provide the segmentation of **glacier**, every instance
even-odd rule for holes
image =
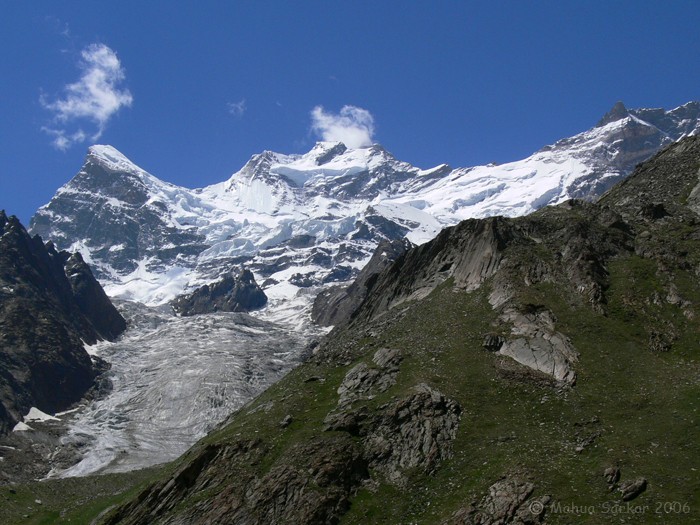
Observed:
[[[61,447],[80,451],[80,461],[68,468],[54,468],[47,477],[71,477],[97,473],[122,472],[170,461],[183,453],[196,441],[297,364],[309,334],[300,334],[242,313],[221,313],[178,318],[168,311],[131,302],[120,302],[119,307],[130,322],[127,333],[115,343],[101,342],[88,348],[90,352],[110,362],[112,366],[108,376],[112,384],[111,392],[64,416],[68,426],[67,432],[61,439]]]

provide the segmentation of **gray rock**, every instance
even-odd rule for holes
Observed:
[[[374,353],[372,361],[381,368],[390,371],[397,370],[402,358],[400,350],[387,348],[381,348]]]
[[[548,310],[540,310],[523,314],[513,308],[508,308],[502,313],[501,320],[512,325],[511,332],[515,338],[507,340],[500,348],[499,353],[509,357],[530,368],[547,374],[559,381],[571,384],[575,383],[576,375],[572,365],[578,360],[578,354],[569,340],[566,336],[555,330],[554,318]]]
[[[607,467],[604,472],[603,475],[607,483],[612,486],[616,484],[620,479],[621,473],[619,467]]]
[[[533,483],[516,478],[507,477],[498,481],[489,487],[488,492],[479,502],[457,511],[447,523],[453,525],[534,525],[543,523],[546,510],[551,498],[547,496],[536,498],[530,498],[535,488]]]
[[[365,455],[371,467],[384,475],[389,482],[397,484],[403,483],[405,470],[412,468],[419,468],[430,473],[441,460],[451,457],[451,442],[456,437],[461,411],[459,404],[424,384],[420,384],[415,388],[415,392],[389,405],[373,421],[363,441]]]
[[[376,277],[376,283],[372,288],[372,293],[362,305],[355,317],[366,319],[372,319],[393,308],[410,300],[419,300],[427,296],[438,286],[452,277],[456,289],[470,291],[475,290],[487,279],[495,274],[498,269],[503,256],[503,250],[512,231],[501,216],[480,220],[472,219],[464,221],[452,228],[446,228],[433,240],[409,251]]]
[[[324,428],[325,431],[343,431],[347,432],[353,436],[358,436],[364,433],[363,426],[369,416],[369,412],[366,407],[361,407],[356,410],[351,410],[335,411],[328,414],[324,420],[325,427]]]
[[[338,407],[345,407],[360,399],[368,399],[380,392],[384,392],[396,382],[396,377],[399,371],[399,365],[402,359],[400,350],[383,348],[376,351],[373,357],[373,363],[378,367],[371,367],[364,362],[359,363],[348,372],[337,390],[339,396]]]
[[[626,482],[621,484],[618,490],[621,492],[623,501],[631,501],[637,497],[646,490],[647,486],[647,481],[644,477],[640,477],[635,480]]]

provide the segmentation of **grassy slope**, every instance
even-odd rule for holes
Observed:
[[[406,356],[395,386],[367,403],[372,408],[411,389],[417,383],[425,381],[461,404],[463,413],[453,459],[443,463],[434,475],[414,473],[402,489],[384,484],[360,489],[342,523],[437,523],[484,494],[490,484],[506,473],[516,472],[529,476],[536,485],[536,495],[551,494],[555,502],[587,509],[573,513],[549,511],[547,523],[696,523],[700,517],[700,427],[697,420],[700,368],[698,352],[699,321],[686,319],[678,307],[669,304],[655,305],[646,300],[662,287],[653,262],[633,256],[610,264],[609,316],[600,315],[549,283],[522,289],[521,301],[549,306],[558,318],[557,329],[569,335],[580,354],[577,386],[563,391],[505,358],[482,350],[483,334],[494,331],[495,314],[486,300],[486,289],[471,293],[455,292],[448,282],[422,301],[394,313],[381,331],[342,340],[367,362],[375,350],[383,345],[402,348]],[[336,389],[355,361],[340,366],[308,363],[296,369],[239,413],[230,424],[211,434],[198,445],[260,438],[269,449],[262,462],[236,467],[262,474],[293,444],[306,441],[322,429],[324,416],[336,405]],[[121,479],[125,489],[144,480],[150,473],[131,477],[91,478],[61,483],[62,497],[50,483],[18,489],[16,496],[0,490],[2,505],[15,517],[36,499],[41,499],[43,511],[34,511],[31,523],[53,523],[66,498],[73,503],[63,521],[87,523],[103,509],[134,494],[135,488],[119,496],[108,495],[96,498],[76,513],[78,505]],[[649,489],[635,501],[645,512],[630,517],[619,504],[619,495],[608,491],[601,472],[610,465],[620,466],[624,481],[642,475],[649,480]],[[648,326],[661,320],[674,323],[679,336],[670,352],[655,354],[647,349]],[[677,273],[685,299],[700,305],[697,279]],[[663,513],[665,502],[687,504],[688,511]],[[585,439],[600,434],[581,453],[575,450]],[[203,492],[183,502],[186,507],[210,495]],[[278,423],[288,414],[294,419],[284,430]],[[190,457],[190,453],[164,471],[171,471]],[[324,381],[304,381],[312,377],[322,377]]]
[[[0,487],[0,523],[4,525],[17,524],[27,524],[36,525],[65,523],[78,524],[89,523],[105,509],[137,494],[157,475],[159,469],[146,469],[125,474],[115,474],[38,482],[25,485]]]
[[[484,493],[489,485],[508,472],[528,473],[537,486],[536,494],[551,494],[556,502],[594,508],[594,515],[548,514],[547,523],[619,523],[624,516],[603,512],[619,501],[618,493],[609,493],[601,474],[608,465],[620,465],[624,480],[644,476],[651,482],[648,491],[633,503],[651,506],[643,516],[635,516],[635,523],[696,523],[700,516],[700,495],[697,410],[698,406],[698,323],[680,320],[676,306],[658,307],[660,316],[676,318],[683,327],[683,337],[668,354],[653,354],[648,351],[643,318],[631,323],[626,309],[618,308],[638,278],[621,263],[613,265],[610,307],[615,313],[606,318],[578,305],[574,308],[549,285],[528,289],[529,300],[535,304],[546,304],[556,313],[559,329],[571,337],[581,355],[576,388],[558,393],[550,387],[508,379],[498,361],[510,368],[505,360],[480,349],[482,334],[489,331],[490,311],[481,294],[455,293],[445,286],[412,310],[391,332],[392,344],[414,350],[413,366],[401,369],[405,385],[414,382],[408,376],[427,381],[460,402],[464,410],[454,458],[431,477],[419,477],[409,487],[399,490],[384,486],[376,495],[366,490],[359,493],[344,523],[436,523]],[[690,514],[659,516],[653,512],[664,502],[688,503]],[[578,454],[577,444],[600,432],[600,437]]]

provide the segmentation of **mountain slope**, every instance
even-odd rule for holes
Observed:
[[[700,370],[697,336],[700,331],[700,216],[697,208],[700,191],[700,138],[689,137],[658,154],[595,204],[574,200],[517,219],[495,218],[466,221],[402,255],[379,274],[347,326],[334,330],[318,347],[313,358],[290,373],[162,472],[162,478],[105,517],[104,523],[514,523],[623,523],[634,513],[634,523],[696,523],[700,516],[700,498],[697,412]]]
[[[104,370],[105,362],[93,362],[83,346],[104,339],[112,340],[125,330],[127,324],[111,303],[79,254],[57,252],[52,243],[44,244],[40,237],[30,237],[15,216],[8,217],[0,210],[0,345],[0,435],[9,432],[33,406],[51,414],[65,409],[80,399],[93,384],[95,377]]]
[[[111,295],[163,305],[182,293],[216,280],[242,265],[253,271],[270,300],[265,314],[288,320],[295,308],[306,308],[321,286],[348,281],[358,274],[380,241],[407,238],[418,245],[436,236],[441,229],[465,219],[499,215],[518,216],[572,197],[592,200],[627,175],[638,162],[681,137],[699,132],[700,104],[692,102],[673,110],[649,109],[629,110],[619,103],[592,129],[542,149],[526,159],[506,164],[453,169],[445,164],[425,171],[398,160],[379,145],[351,150],[341,143],[319,143],[305,155],[284,155],[267,151],[255,156],[227,181],[194,191],[166,183],[143,171],[111,146],[92,146],[83,167],[32,220],[31,230],[53,240],[62,248],[81,251]]]

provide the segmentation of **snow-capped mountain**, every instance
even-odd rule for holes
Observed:
[[[405,237],[417,244],[433,238],[439,230],[467,218],[498,215],[517,216],[574,197],[594,200],[642,161],[667,144],[700,131],[700,102],[691,102],[673,110],[653,109],[629,110],[618,102],[593,129],[545,147],[524,160],[503,164],[454,169],[444,164],[425,171],[400,161],[379,145],[350,150],[342,143],[321,142],[304,155],[285,155],[267,151],[256,155],[226,181],[196,190],[171,185],[144,171],[111,146],[92,146],[82,170],[36,213],[31,223],[32,232],[53,240],[60,248],[81,252],[94,269],[110,295],[154,305],[166,303],[182,292],[212,281],[239,265],[252,270],[270,300],[266,311],[271,319],[290,319],[291,312],[308,303],[324,284],[348,281],[360,270],[380,240]]]

